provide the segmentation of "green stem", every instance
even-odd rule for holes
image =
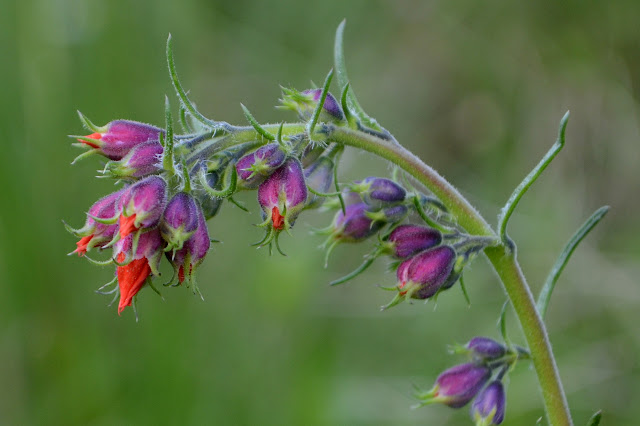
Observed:
[[[532,293],[517,261],[515,248],[503,244],[486,248],[485,253],[503,284],[520,324],[529,348],[541,390],[549,423],[554,426],[569,426],[573,425],[569,409],[551,347],[546,328],[538,311]],[[371,134],[347,128],[324,124],[312,136],[314,140],[324,140],[362,149],[387,160],[400,167],[432,192],[446,207],[456,219],[458,224],[470,234],[478,236],[498,237],[492,228],[470,203],[447,181],[419,158],[401,145],[379,138]],[[253,127],[238,128],[221,143],[226,148],[237,144],[260,139]],[[305,132],[305,126],[301,122],[283,125],[283,134],[288,135]],[[261,126],[268,131],[277,131],[278,124]]]

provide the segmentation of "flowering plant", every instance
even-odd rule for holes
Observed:
[[[373,249],[353,272],[330,283],[342,284],[364,272],[377,258],[388,257],[397,278],[394,297],[383,309],[411,300],[433,300],[459,283],[465,295],[463,275],[467,265],[484,252],[502,282],[508,301],[501,317],[502,342],[479,336],[455,350],[468,356],[468,362],[443,371],[430,391],[416,393],[420,406],[439,402],[456,409],[471,403],[471,416],[476,425],[501,424],[505,418],[507,377],[518,361],[531,360],[537,373],[549,422],[555,425],[573,424],[543,320],[554,286],[575,247],[608,211],[601,207],[574,235],[552,270],[536,304],[518,264],[516,246],[507,233],[507,223],[521,198],[564,145],[568,114],[562,119],[557,141],[541,161],[513,192],[500,214],[495,231],[450,183],[400,144],[389,131],[368,115],[359,104],[347,77],[342,46],[344,22],[336,33],[335,68],[340,96],[328,92],[335,72],[330,70],[322,87],[302,91],[284,88],[280,108],[296,112],[301,121],[281,124],[262,124],[242,105],[249,126],[237,126],[207,118],[196,109],[177,77],[171,41],[166,44],[170,76],[179,100],[180,135],[175,130],[168,99],[165,104],[165,123],[163,128],[127,120],[115,120],[100,128],[80,113],[80,117],[90,135],[73,137],[84,151],[75,160],[98,154],[108,159],[102,174],[117,179],[122,188],[100,199],[88,210],[83,228],[66,228],[79,239],[73,252],[97,264],[114,264],[116,277],[97,291],[119,299],[118,314],[133,304],[145,285],[158,292],[155,286],[163,256],[173,266],[174,275],[165,285],[185,286],[200,295],[195,271],[208,254],[211,243],[207,221],[216,215],[225,199],[245,209],[232,198],[237,192],[255,190],[263,218],[264,237],[254,245],[283,252],[279,241],[283,231],[292,235],[297,218],[311,210],[333,211],[334,217],[330,225],[317,233],[328,235],[325,244],[327,258],[338,243],[355,244],[374,240]],[[393,166],[392,176],[371,176],[355,182],[339,182],[340,157],[346,147],[361,149],[388,160]],[[521,323],[528,349],[512,344],[506,333],[504,312],[510,303]],[[104,260],[94,260],[92,251],[112,253]],[[591,424],[600,422],[597,414]]]

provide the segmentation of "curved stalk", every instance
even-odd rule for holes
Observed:
[[[537,310],[533,295],[517,261],[515,251],[504,245],[485,248],[485,253],[503,284],[505,290],[514,308],[530,350],[532,359],[539,381],[548,419],[552,426],[569,426],[573,425],[568,405],[548,336],[545,326]],[[368,134],[348,129],[331,126],[327,128],[328,138],[333,141],[365,150],[388,160],[400,167],[434,193],[456,218],[459,224],[468,232],[475,235],[495,236],[494,232],[484,219],[455,188],[433,169],[401,145],[393,144]]]
[[[501,281],[513,307],[528,345],[541,390],[549,423],[554,426],[573,426],[568,405],[544,322],[536,308],[536,303],[517,260],[515,247],[508,246],[503,243],[497,246],[487,247],[484,251]],[[445,179],[411,152],[402,146],[364,132],[347,128],[324,124],[312,136],[315,141],[324,140],[362,149],[387,160],[398,166],[422,184],[436,196],[456,218],[459,225],[471,235],[497,237],[496,233],[474,207]],[[222,144],[226,147],[239,143],[260,139],[252,127],[235,128],[235,132]],[[283,134],[288,135],[299,133],[305,129],[302,123],[292,123],[283,125]],[[262,125],[266,131],[276,131],[278,125]]]

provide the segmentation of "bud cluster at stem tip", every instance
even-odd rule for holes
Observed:
[[[527,357],[528,353],[521,348],[509,348],[505,345],[486,337],[474,337],[466,345],[457,348],[456,352],[467,354],[469,361],[450,368],[441,373],[430,390],[416,395],[421,402],[417,407],[434,403],[441,403],[452,408],[460,408],[472,401],[470,412],[471,417],[477,426],[499,425],[504,421],[506,406],[506,394],[504,384],[506,375],[519,359]]]

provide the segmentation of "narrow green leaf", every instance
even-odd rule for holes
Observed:
[[[324,106],[329,87],[331,83],[333,76],[333,69],[331,69],[326,77],[324,82],[323,87],[320,98],[315,108],[311,119],[308,123],[307,128],[307,132],[311,141],[312,135],[314,130],[321,112]]]
[[[565,132],[569,117],[569,110],[561,120],[558,136],[555,143],[531,172],[523,180],[514,191],[500,213],[498,229],[500,237],[502,241],[507,242],[506,226],[519,201],[529,188],[537,179],[564,146],[565,142]]]
[[[466,287],[463,277],[463,275],[461,275],[459,279],[460,283],[460,286],[468,306],[469,307],[471,306],[471,302]]]
[[[342,91],[349,82],[346,67],[344,54],[343,39],[344,29],[346,24],[346,20],[343,20],[337,28],[334,47],[334,66],[340,88]],[[383,131],[383,128],[378,124],[376,120],[367,115],[359,103],[352,89],[348,90],[346,95],[347,99],[348,109],[357,116],[357,118],[367,126],[378,131]]]
[[[602,412],[603,411],[599,410],[591,417],[587,423],[587,426],[598,426],[600,423],[602,416]]]
[[[609,206],[603,206],[594,212],[580,228],[574,234],[565,246],[550,272],[540,293],[537,303],[537,309],[541,317],[544,317],[553,291],[559,277],[574,251],[580,243],[588,234],[603,218],[609,210]]]
[[[172,37],[170,33],[169,35],[166,48],[166,54],[171,80],[176,92],[182,103],[189,113],[199,122],[208,127],[219,127],[219,124],[214,121],[207,118],[198,111],[194,105],[189,99],[178,78],[175,66],[172,44]]]
[[[359,275],[371,266],[377,257],[374,251],[374,254],[368,255],[364,261],[360,266],[350,273],[340,278],[330,282],[330,286],[338,285],[348,281],[354,278]]]
[[[273,141],[277,138],[272,134],[264,129],[253,116],[243,103],[240,108],[242,108],[245,116],[251,125],[256,131],[259,134],[269,141]]]

